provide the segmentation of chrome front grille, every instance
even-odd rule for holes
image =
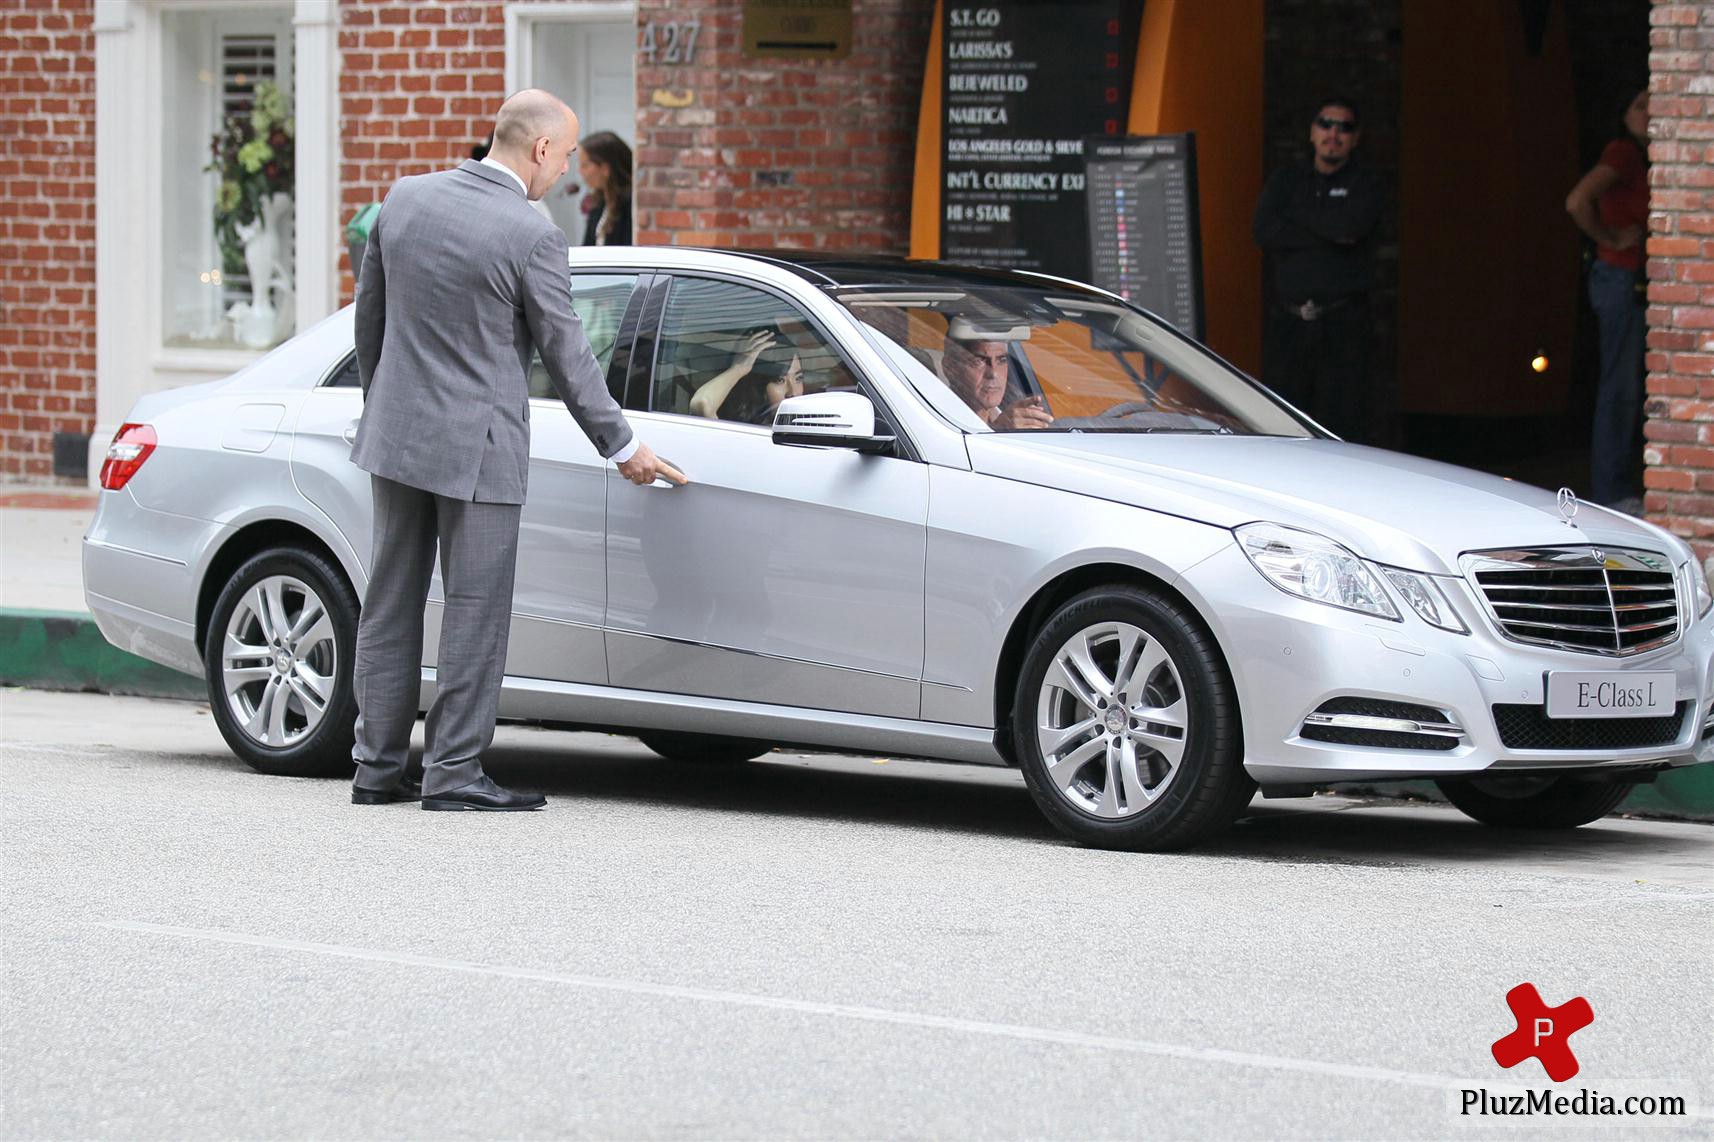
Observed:
[[[1674,641],[1680,633],[1677,576],[1667,557],[1651,552],[1581,546],[1477,552],[1464,555],[1463,566],[1500,631],[1512,641],[1611,656],[1627,656],[1654,649]]]

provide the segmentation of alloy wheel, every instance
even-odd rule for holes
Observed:
[[[1037,703],[1036,740],[1052,786],[1073,807],[1103,819],[1120,820],[1144,811],[1171,785],[1184,758],[1190,713],[1178,666],[1160,642],[1138,626],[1122,622],[1102,622],[1074,633],[1057,651],[1043,678]]]
[[[338,648],[334,623],[323,600],[307,583],[291,575],[272,575],[260,580],[241,597],[227,624],[220,658],[222,686],[232,718],[249,738],[272,749],[290,748],[314,732],[328,711],[338,671]]]

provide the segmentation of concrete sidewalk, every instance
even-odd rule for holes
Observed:
[[[0,484],[0,608],[79,613],[86,611],[81,576],[80,541],[96,507],[98,493],[85,489],[24,489]]]
[[[203,680],[142,659],[107,643],[86,608],[81,575],[81,540],[96,505],[98,493],[84,488],[24,488],[0,484],[0,684],[59,690],[88,691],[167,698],[202,698],[207,691]]]
[[[94,510],[98,493],[83,489],[42,489],[0,485],[0,685],[169,698],[206,699],[206,681],[145,660],[106,643],[85,606],[81,576],[81,538]],[[1626,803],[1625,810],[1683,819],[1714,820],[1714,765],[1669,773],[1654,785],[1640,786]],[[1427,782],[1371,787],[1376,794],[1440,798],[1433,786]]]

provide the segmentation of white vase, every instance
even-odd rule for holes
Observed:
[[[259,218],[249,224],[238,226],[238,234],[243,243],[252,296],[247,307],[234,306],[232,315],[238,340],[249,348],[267,348],[279,339],[281,320],[275,308],[276,294],[281,293],[288,299],[293,296],[291,275],[284,262],[284,253],[289,250],[293,231],[292,198],[288,193],[279,192],[262,198]]]
[[[277,192],[262,199],[261,208],[265,226],[274,235],[273,258],[273,273],[269,291],[289,291],[293,289],[291,266],[295,229],[294,197],[284,192]],[[273,301],[278,304],[279,300],[276,296]]]
[[[293,269],[295,234],[295,201],[290,194],[279,192],[264,200],[262,206],[265,220],[275,236],[274,267],[269,297],[275,311],[274,342],[284,341],[292,334],[295,321],[295,287]]]

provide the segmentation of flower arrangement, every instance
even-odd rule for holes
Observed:
[[[228,116],[211,141],[212,161],[203,169],[220,173],[213,218],[226,274],[243,274],[246,268],[244,242],[238,227],[250,227],[263,219],[263,202],[274,193],[291,194],[294,186],[294,149],[295,125],[284,93],[273,83],[263,82],[256,85],[253,104],[247,117]]]

